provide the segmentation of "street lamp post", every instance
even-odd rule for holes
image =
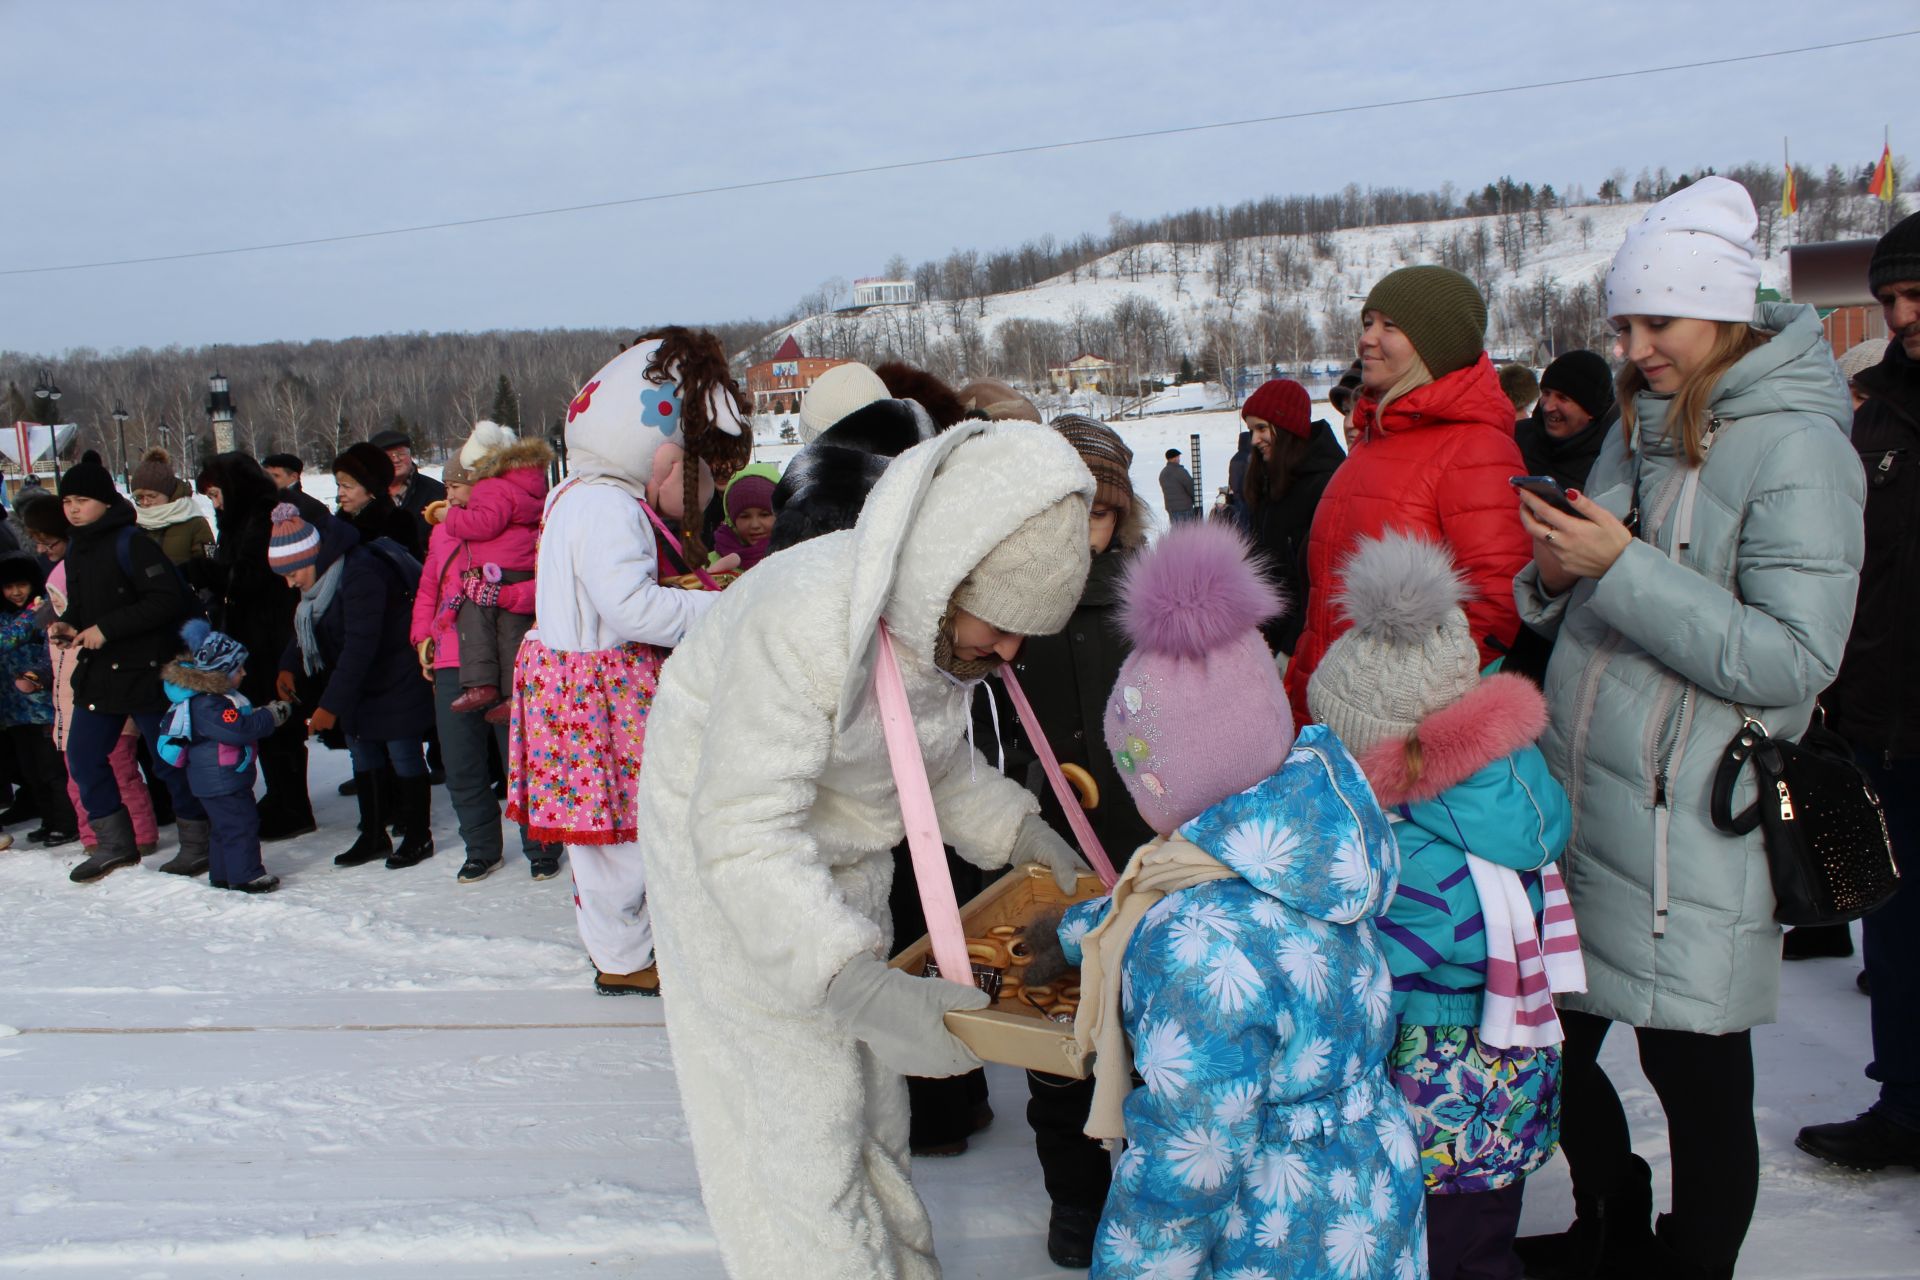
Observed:
[[[232,452],[236,449],[232,403],[229,391],[229,381],[216,370],[208,379],[210,393],[207,405],[207,412],[212,421],[216,453]]]
[[[125,423],[131,415],[117,402],[110,415],[116,423],[118,436],[119,456],[124,480],[130,492],[131,480],[125,440]]]
[[[48,401],[50,406],[56,406],[63,393],[52,380],[48,370],[41,369],[34,393],[37,399]],[[48,424],[50,447],[56,488],[60,477],[57,422]],[[23,467],[30,470],[34,469],[30,461],[23,458]],[[46,415],[57,419],[57,413]]]

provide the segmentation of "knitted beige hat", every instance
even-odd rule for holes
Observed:
[[[1874,338],[1862,341],[1849,348],[1839,360],[1838,365],[1843,379],[1851,383],[1852,379],[1864,370],[1881,362],[1890,342],[1885,338]]]
[[[1377,540],[1364,540],[1342,567],[1343,580],[1335,599],[1353,623],[1325,652],[1307,686],[1309,712],[1339,737],[1349,751],[1359,756],[1385,740],[1407,737],[1432,713],[1453,704],[1479,685],[1479,654],[1462,604],[1468,591],[1444,546],[1412,536],[1391,533]]]
[[[952,603],[1002,631],[1020,635],[1048,635],[1062,630],[1077,605],[1089,567],[1089,503],[1083,495],[1073,493],[1027,520],[981,560],[956,589]]]
[[[828,369],[813,381],[802,400],[799,411],[799,434],[803,443],[810,442],[825,430],[853,412],[879,400],[892,398],[888,388],[871,368],[859,362],[848,362]]]

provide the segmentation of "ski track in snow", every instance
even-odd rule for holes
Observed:
[[[661,1019],[663,1000],[595,998],[573,929],[568,879],[533,884],[511,841],[506,867],[479,885],[456,886],[458,841],[443,794],[434,800],[440,856],[407,871],[333,868],[329,859],[350,835],[353,805],[332,793],[345,759],[316,750],[313,769],[322,832],[266,849],[286,888],[262,899],[217,891],[152,871],[171,850],[89,887],[66,882],[79,848],[0,852],[0,944],[8,958],[0,1017],[0,1275],[192,1280],[342,1276],[719,1278],[722,1273],[702,1207]],[[1800,1124],[1847,1117],[1867,1104],[1865,1002],[1851,990],[1855,961],[1789,965],[1782,1025],[1758,1031],[1763,1187],[1742,1278],[1920,1276],[1920,1178],[1905,1172],[1870,1177],[1827,1168],[1791,1148]],[[1068,1276],[1045,1261],[1046,1200],[1023,1116],[1027,1089],[1019,1071],[990,1070],[997,1121],[963,1158],[916,1163],[947,1276],[1000,1280]],[[1641,1149],[1664,1192],[1668,1166],[1657,1102],[1634,1066],[1631,1035],[1618,1032],[1605,1050]],[[1571,1211],[1564,1162],[1555,1161],[1530,1181],[1523,1231],[1559,1230]]]

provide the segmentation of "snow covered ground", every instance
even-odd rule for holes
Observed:
[[[281,893],[255,899],[158,874],[160,855],[87,888],[66,881],[78,848],[0,852],[0,1021],[19,1031],[0,1042],[0,1274],[154,1280],[243,1277],[718,1277],[722,1274],[701,1207],[658,1001],[594,997],[572,927],[568,880],[532,883],[518,857],[480,885],[456,886],[457,839],[444,797],[435,797],[439,857],[411,870],[334,869],[329,858],[350,839],[351,802],[333,794],[345,757],[317,750],[314,769],[323,833],[268,849],[268,865],[287,879]],[[1920,1276],[1920,1176],[1851,1174],[1823,1167],[1791,1148],[1798,1125],[1849,1116],[1866,1105],[1866,1001],[1853,990],[1853,961],[1790,965],[1782,1024],[1757,1034],[1764,1182],[1743,1278]],[[1015,1070],[991,1071],[998,1120],[964,1157],[916,1163],[949,1277],[1057,1277],[1044,1256],[1045,1201],[1023,1116],[1025,1085]],[[1622,1034],[1607,1049],[1643,1151],[1664,1181],[1666,1162],[1657,1110]],[[1557,1161],[1531,1182],[1525,1228],[1558,1229],[1571,1209],[1564,1167]]]

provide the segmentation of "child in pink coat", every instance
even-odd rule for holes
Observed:
[[[531,611],[516,611],[503,601],[503,590],[532,582],[540,522],[548,487],[547,469],[553,458],[551,447],[541,438],[520,438],[501,425],[482,420],[460,451],[459,462],[475,479],[468,504],[448,507],[443,526],[465,545],[461,600],[457,604],[455,623],[459,640],[461,694],[452,706],[455,712],[488,712],[498,722],[505,722],[511,707],[501,699],[501,686],[509,683],[517,651],[532,622]]]

